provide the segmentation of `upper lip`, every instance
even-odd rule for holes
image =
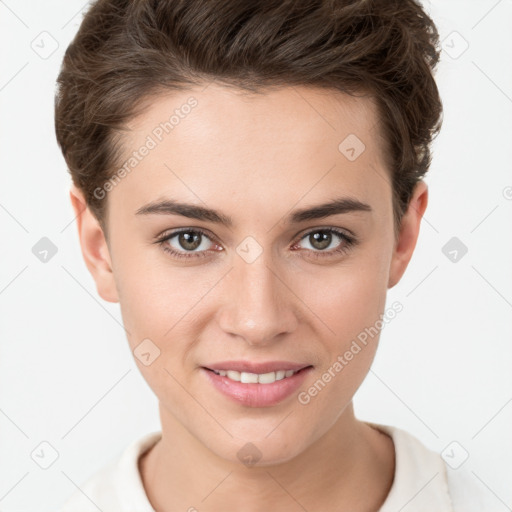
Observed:
[[[298,363],[287,361],[276,361],[254,362],[239,360],[241,361],[227,361],[211,364],[203,367],[213,370],[232,370],[242,372],[260,374],[274,372],[280,370],[299,370],[312,365],[302,363]]]

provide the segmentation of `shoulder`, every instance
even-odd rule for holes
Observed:
[[[144,489],[138,469],[138,458],[161,438],[161,432],[152,432],[131,442],[118,457],[112,460],[82,484],[78,484],[75,491],[57,512],[96,512],[100,510],[107,512],[113,511],[120,512],[153,512]]]
[[[428,448],[417,438],[408,432],[397,427],[365,422],[392,437],[395,447],[395,478],[387,498],[379,512],[390,512],[394,510],[405,510],[417,512],[430,512],[434,510],[438,512],[487,512],[497,505],[492,500],[492,496],[468,471],[461,468],[455,470],[448,466],[439,453]]]
[[[447,479],[451,498],[453,502],[454,512],[487,512],[492,510],[496,510],[496,507],[500,507],[500,501],[471,470],[466,467],[462,467],[458,469],[453,469],[447,465]],[[510,507],[511,503],[506,505]]]
[[[101,510],[114,510],[119,504],[119,500],[115,483],[115,478],[117,461],[110,463],[102,468],[82,484],[74,483],[77,487],[61,508],[56,512],[91,512]]]

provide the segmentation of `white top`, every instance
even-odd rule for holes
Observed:
[[[496,509],[498,505],[496,498],[461,467],[455,470],[446,464],[440,454],[429,449],[411,434],[396,427],[366,422],[373,427],[388,434],[394,442],[396,466],[394,480],[388,496],[378,512],[489,512]],[[145,435],[128,445],[121,455],[104,467],[79,487],[58,512],[147,512],[155,512],[146,495],[138,468],[138,458],[161,438],[161,431],[156,431]]]

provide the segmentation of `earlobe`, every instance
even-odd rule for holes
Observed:
[[[389,275],[388,288],[395,286],[401,279],[412,257],[419,234],[421,220],[427,207],[428,199],[428,189],[427,184],[423,181],[419,181],[416,185],[410,200],[408,208],[402,219],[399,236],[394,248]]]
[[[109,302],[119,302],[117,290],[115,283],[110,252],[107,242],[100,224],[88,207],[82,191],[72,184],[70,191],[70,199],[75,213],[81,250],[85,263],[92,276],[95,281],[98,293],[103,299]]]

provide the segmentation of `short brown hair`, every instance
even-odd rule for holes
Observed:
[[[430,145],[442,124],[442,104],[433,74],[439,59],[439,35],[432,20],[416,0],[98,0],[90,6],[75,37],[67,49],[58,78],[55,100],[55,121],[56,135],[74,184],[83,191],[88,205],[106,233],[106,200],[99,199],[94,191],[111,178],[119,164],[121,150],[118,136],[126,122],[140,113],[145,100],[163,90],[177,90],[214,80],[244,90],[257,91],[269,86],[303,85],[330,88],[350,94],[365,92],[376,101],[381,134],[386,146],[384,157],[392,179],[395,233],[408,206],[415,184],[426,174],[431,162]]]

